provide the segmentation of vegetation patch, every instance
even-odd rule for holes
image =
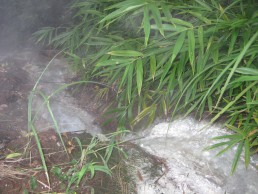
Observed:
[[[211,123],[224,116],[226,128],[233,130],[233,134],[216,138],[224,141],[211,147],[210,148],[224,146],[219,155],[236,145],[238,146],[232,168],[233,173],[241,154],[244,149],[246,166],[248,166],[251,154],[257,153],[258,137],[258,107],[258,70],[257,66],[258,40],[258,3],[254,0],[218,1],[210,0],[206,1],[198,0],[176,1],[136,0],[117,0],[89,1],[79,0],[74,2],[70,8],[74,11],[74,23],[62,28],[46,27],[35,33],[38,41],[42,41],[55,47],[65,49],[67,56],[71,63],[85,73],[85,79],[96,79],[108,85],[106,92],[113,90],[116,95],[117,108],[113,110],[121,127],[128,121],[132,127],[144,118],[148,118],[150,124],[158,114],[170,118],[180,114],[186,115],[193,113],[200,118],[204,118],[208,115],[212,115]],[[99,91],[104,95],[104,89]]]

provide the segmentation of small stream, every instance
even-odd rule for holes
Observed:
[[[145,165],[144,160],[138,157],[138,162],[134,164],[142,174],[142,181],[138,181],[138,194],[180,194],[184,193],[191,194],[197,193],[202,194],[257,194],[258,188],[258,172],[257,168],[258,162],[258,157],[252,157],[250,167],[246,170],[243,157],[239,163],[236,172],[230,176],[231,165],[233,160],[236,147],[220,156],[214,157],[219,150],[204,151],[204,148],[212,144],[211,138],[229,133],[219,125],[215,125],[207,127],[208,122],[204,121],[201,122],[189,117],[184,119],[179,119],[171,123],[165,122],[161,122],[151,128],[144,130],[142,133],[130,138],[136,138],[143,137],[134,143],[138,145],[144,150],[152,155],[156,156],[165,160],[166,165],[163,165],[163,170],[157,169],[159,176],[153,176]]]

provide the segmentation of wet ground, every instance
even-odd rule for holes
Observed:
[[[51,52],[24,51],[20,52],[6,53],[0,56],[0,193],[8,193],[12,194],[21,193],[27,191],[31,193],[44,192],[64,192],[67,185],[67,182],[61,180],[50,171],[51,188],[48,186],[45,174],[42,170],[40,157],[36,143],[32,134],[28,129],[28,96],[34,85],[41,73],[53,56]],[[50,102],[60,127],[62,136],[66,147],[69,153],[65,153],[64,149],[56,132],[54,126],[46,108],[41,110],[35,120],[35,125],[39,132],[40,141],[44,152],[49,170],[57,166],[61,166],[64,172],[72,167],[71,160],[80,158],[80,150],[74,138],[76,135],[83,143],[86,148],[92,136],[88,133],[94,134],[99,133],[100,128],[97,127],[106,119],[101,117],[104,108],[108,103],[107,101],[97,102],[94,99],[95,85],[80,85],[65,90],[58,95]],[[91,193],[91,188],[96,188],[95,193],[120,193],[121,189],[124,193],[128,193],[129,187],[124,179],[126,173],[121,170],[122,161],[119,160],[118,154],[109,165],[114,168],[114,178],[108,177],[102,173],[97,173],[94,179],[83,182],[80,188],[72,188],[78,193]],[[62,60],[57,58],[48,70],[37,87],[48,96],[59,87],[66,83],[77,80],[76,75],[72,73],[66,76],[64,68],[67,68],[67,64]],[[34,96],[32,115],[38,112],[44,102],[39,96]],[[107,132],[115,131],[116,124],[114,123],[102,128]],[[32,183],[36,179],[36,187],[32,188]],[[72,133],[70,131],[80,131],[80,134]],[[67,123],[62,127],[62,122]]]

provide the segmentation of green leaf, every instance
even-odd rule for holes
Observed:
[[[213,140],[228,139],[242,139],[242,135],[240,134],[230,134],[232,135],[227,135],[219,136],[212,138]]]
[[[239,140],[233,140],[228,142],[228,146],[220,151],[220,152],[217,153],[216,156],[219,156],[223,154],[228,150],[232,148],[233,146],[239,142]]]
[[[143,53],[137,51],[129,50],[119,50],[115,51],[111,51],[107,53],[107,54],[115,56],[119,56],[132,57],[142,57],[143,55]]]
[[[156,58],[155,55],[151,55],[150,58],[150,71],[152,79],[154,80],[156,72],[157,66],[156,62]]]
[[[190,23],[185,21],[178,18],[171,18],[170,20],[172,23],[173,24],[176,26],[178,25],[183,26],[190,27],[188,28],[193,28],[193,25]],[[184,29],[186,29],[185,27]]]
[[[24,189],[22,194],[29,194],[29,191],[26,189]]]
[[[160,79],[159,85],[158,88],[159,88],[163,85],[165,84],[163,82],[168,73],[172,66],[172,63],[169,61],[168,61],[163,68],[162,75]]]
[[[94,168],[96,171],[100,171],[105,173],[109,175],[110,177],[112,175],[110,169],[106,166],[95,165]]]
[[[95,173],[95,165],[89,165],[90,174],[91,174],[90,178],[92,179],[94,177]]]
[[[241,155],[244,142],[245,141],[241,141],[238,146],[235,156],[233,161],[231,170],[231,174],[233,174],[235,171]]]
[[[22,155],[22,153],[10,153],[12,154],[8,154],[6,157],[6,159],[9,159],[18,157]]]
[[[232,82],[230,83],[233,84],[239,82],[254,81],[258,81],[258,76],[240,76],[240,77],[236,79]]]
[[[212,112],[212,100],[211,96],[208,96],[208,108],[209,112]]]
[[[150,25],[149,10],[148,6],[145,6],[144,9],[144,13],[143,24],[144,28],[145,40],[145,46],[147,46],[149,40],[150,34],[150,29],[151,29]]]
[[[179,26],[175,26],[171,24],[162,24],[162,29],[165,31],[169,31],[170,35],[169,33],[170,36],[175,35],[178,33],[180,33],[187,30],[187,28],[185,27]],[[155,24],[152,24],[151,27],[151,29],[157,30],[161,29]],[[170,32],[177,32],[173,34],[173,33]]]
[[[200,0],[195,0],[198,4],[205,8],[206,8],[206,10],[211,12],[212,10],[210,6],[206,3]]]
[[[192,14],[194,16],[207,24],[211,24],[211,20],[210,20],[202,15],[201,13],[189,11],[188,13]]]
[[[75,184],[79,185],[80,182],[83,177],[85,176],[86,172],[88,169],[89,164],[84,165],[81,169],[79,173],[78,171],[77,177],[78,175],[77,179],[77,183]]]
[[[190,63],[192,67],[193,75],[195,71],[195,64],[194,66],[195,62],[195,41],[194,30],[190,29],[189,31],[188,29],[188,48]]]
[[[59,178],[61,178],[62,174],[62,172],[61,168],[54,166],[51,170],[52,173]]]
[[[105,156],[105,161],[108,162],[113,152],[114,146],[115,146],[114,137],[111,142],[109,144],[107,149],[106,150],[105,155],[104,158]]]
[[[81,152],[81,154],[83,149],[80,139],[78,137],[73,137],[73,140],[74,138],[79,146]]]
[[[158,28],[158,31],[159,29],[161,35],[164,36],[164,30],[162,25],[162,21],[159,9],[154,4],[150,4],[149,6],[152,13],[152,15],[156,24]]]
[[[36,178],[33,176],[30,178],[30,188],[33,190],[35,190],[38,186]]]
[[[128,75],[129,69],[131,64],[130,64],[126,66],[123,76],[120,82],[119,89],[121,89],[124,85],[126,79],[128,79]]]
[[[230,54],[232,52],[236,42],[238,35],[239,31],[240,30],[236,29],[232,32],[231,40],[229,46],[228,54]]]
[[[124,15],[129,12],[141,7],[147,3],[143,3],[143,4],[129,6],[127,7],[122,7],[112,12],[103,18],[99,23],[107,22],[108,21],[112,20],[112,21],[108,23],[110,23],[116,20],[121,16]]]
[[[184,43],[185,39],[186,32],[184,30],[179,36],[177,39],[177,40],[173,49],[172,55],[171,58],[171,63],[173,63],[173,62],[180,51]]]
[[[150,116],[154,114],[156,112],[156,108],[157,108],[155,104],[152,105],[143,109],[132,122],[133,125],[137,124],[138,122],[142,120],[142,119],[148,115]]]
[[[228,145],[230,141],[225,141],[227,142],[222,142],[214,144],[204,149],[205,150],[209,150],[217,148],[223,146]]]
[[[234,71],[237,73],[248,75],[251,75],[258,76],[258,69],[243,67],[239,68],[238,68]]]
[[[136,80],[138,91],[138,95],[140,96],[141,91],[142,87],[143,77],[143,66],[142,61],[140,58],[138,61],[137,59],[136,66]]]
[[[246,168],[248,168],[250,161],[250,145],[248,137],[245,141],[245,149],[244,147],[245,151],[245,164]]]
[[[127,89],[127,95],[129,104],[131,101],[132,89],[133,75],[134,71],[132,70],[134,70],[134,66],[131,64],[129,65],[128,74]]]
[[[204,43],[203,32],[203,28],[201,25],[198,29],[198,37],[200,48],[201,53],[203,54],[204,52]]]

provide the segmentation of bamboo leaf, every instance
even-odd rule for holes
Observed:
[[[223,154],[228,150],[232,148],[233,146],[239,142],[240,141],[235,140],[233,141],[231,141],[229,142],[227,147],[223,149],[219,152],[215,155],[218,156],[219,156]]]
[[[189,11],[188,13],[192,14],[194,16],[207,24],[211,25],[209,24],[211,24],[211,20],[210,20],[202,15],[201,13]]]
[[[213,140],[228,139],[242,139],[242,135],[238,134],[233,134],[231,135],[225,135],[219,136],[212,138]]]
[[[244,142],[245,141],[241,141],[239,144],[234,158],[231,170],[231,174],[233,174],[235,171],[241,155]]]
[[[132,122],[133,125],[137,124],[138,122],[142,120],[142,119],[148,115],[153,115],[153,111],[155,114],[156,108],[157,108],[155,104],[152,105],[143,109]]]
[[[129,66],[128,74],[127,89],[127,94],[129,104],[131,101],[132,89],[133,75],[134,71],[134,67],[131,63]]]
[[[180,51],[184,43],[185,39],[186,32],[185,31],[181,33],[178,38],[173,49],[171,60],[171,63],[173,63],[173,62]]]
[[[244,147],[245,151],[245,164],[246,168],[248,168],[250,161],[250,145],[248,137],[245,141],[245,149]]]
[[[112,22],[116,20],[121,16],[127,14],[127,13],[143,6],[144,5],[146,4],[144,3],[142,4],[129,6],[127,7],[122,7],[112,12],[103,18],[99,23],[107,22],[108,21],[112,20]]]
[[[203,7],[207,9],[206,10],[211,12],[212,10],[210,6],[206,3],[200,0],[194,0]]]
[[[230,141],[225,141],[227,142],[222,142],[214,144],[204,149],[205,150],[209,150],[217,148],[222,146],[229,145]]]
[[[170,20],[172,23],[173,24],[176,26],[176,25],[185,26],[191,28],[193,28],[193,25],[190,23],[185,21],[178,18],[171,18]]]
[[[132,64],[128,64],[125,69],[123,76],[120,82],[119,89],[121,89],[124,84],[126,79],[128,79],[128,75],[129,69],[131,65]]]
[[[111,51],[107,53],[107,54],[115,56],[131,57],[142,57],[143,55],[143,53],[137,51],[129,50],[117,50],[115,51]]]
[[[162,24],[162,21],[159,9],[154,4],[150,4],[149,6],[152,13],[152,15],[156,24],[158,28],[158,31],[159,29],[161,35],[164,36],[164,32]]]
[[[169,31],[170,35],[174,35],[170,32],[178,32],[176,33],[174,34],[176,35],[178,33],[180,33],[187,30],[187,28],[185,27],[179,26],[175,26],[171,24],[162,24],[162,29],[165,31]],[[161,28],[155,24],[152,24],[151,27],[151,29],[158,30]]]
[[[144,13],[143,24],[144,28],[145,40],[145,46],[147,46],[149,40],[150,34],[150,29],[151,29],[150,25],[149,10],[148,6],[145,6],[144,9]]]
[[[156,58],[155,55],[151,55],[150,58],[150,71],[152,79],[154,80],[156,72],[157,66],[156,62]]]
[[[203,54],[204,52],[204,45],[203,32],[203,28],[201,25],[198,29],[198,37],[200,48],[201,53]]]
[[[141,91],[142,87],[143,77],[143,66],[142,61],[140,58],[138,61],[137,59],[136,66],[136,79],[138,91],[138,95],[140,96]]]
[[[194,30],[190,29],[189,31],[188,29],[188,49],[190,62],[192,69],[193,75],[195,72],[195,41]]]
[[[160,86],[164,84],[163,81],[167,75],[172,66],[172,64],[169,60],[165,65],[162,72],[162,76],[161,76],[158,88],[162,87]]]

